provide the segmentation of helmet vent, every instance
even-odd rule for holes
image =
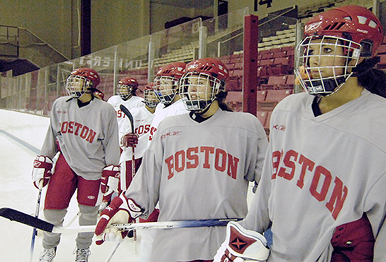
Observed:
[[[324,30],[339,30],[344,24],[345,26],[345,22],[338,22],[331,24],[324,28]]]
[[[209,65],[202,67],[201,70],[205,71],[209,71],[214,67],[210,66],[207,66]]]

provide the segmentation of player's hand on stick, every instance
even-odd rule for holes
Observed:
[[[41,189],[47,185],[51,176],[52,176],[51,169],[52,171],[53,162],[50,158],[46,156],[38,155],[34,161],[33,164],[32,178],[34,186],[38,189]]]
[[[125,147],[136,147],[136,146],[138,143],[138,135],[134,133],[127,133],[129,134],[125,134],[121,139],[121,145]]]
[[[236,222],[232,221],[228,223],[226,231],[226,238],[217,252],[214,258],[214,262],[223,262],[227,261],[231,262],[256,261],[266,261],[269,255],[269,250],[267,246],[267,242],[264,236],[254,231],[244,229],[241,225]]]
[[[121,242],[127,234],[129,232],[123,232],[110,225],[113,224],[132,223],[136,217],[142,214],[141,208],[131,199],[127,199],[125,195],[121,194],[121,195],[116,197],[112,200],[111,204],[102,211],[101,216],[98,222],[95,230],[96,240],[96,245],[101,245],[105,241],[114,241]]]

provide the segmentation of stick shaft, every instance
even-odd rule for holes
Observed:
[[[111,225],[116,227],[120,230],[128,231],[135,229],[175,229],[180,228],[203,227],[222,226],[226,226],[229,221],[237,221],[241,219],[208,219],[206,220],[197,220],[175,221],[156,222],[142,223],[135,223],[117,224]],[[64,227],[59,227],[41,219],[19,211],[11,208],[0,208],[0,216],[25,224],[29,226],[35,227],[44,231],[55,233],[83,232],[95,232],[95,226],[86,226]]]
[[[37,230],[34,226],[32,233],[31,243],[30,248],[30,262],[34,261],[33,260],[33,255],[34,251],[35,241]],[[36,206],[35,213],[35,217],[38,218],[40,209],[40,205],[42,192],[42,189],[39,189]]]

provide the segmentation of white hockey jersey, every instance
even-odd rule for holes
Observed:
[[[144,155],[142,164],[127,191],[126,196],[133,199],[137,204],[143,208],[145,217],[151,213],[158,202],[160,212],[159,221],[226,218],[244,218],[247,212],[247,193],[249,181],[259,181],[267,144],[267,138],[264,130],[257,118],[250,114],[234,112],[225,112],[219,109],[212,117],[200,123],[192,120],[188,114],[173,116],[167,118],[161,122],[153,140],[150,144]],[[167,262],[174,261],[190,261],[198,259],[209,260],[213,258],[218,248],[225,238],[225,227],[212,227],[210,228],[187,228],[172,230],[158,230],[155,237],[151,261]]]
[[[129,99],[125,101],[119,95],[115,95],[110,97],[107,101],[107,102],[113,106],[116,112],[116,113],[118,124],[119,127],[122,123],[127,117],[120,109],[120,105],[122,104],[129,110],[133,108],[146,106],[145,105],[142,101],[145,100],[141,97],[135,96],[133,96]]]
[[[60,97],[54,101],[51,112],[50,123],[44,143],[41,150],[41,154],[53,158],[58,150],[57,142],[60,150],[70,167],[74,170],[76,174],[88,180],[97,180],[101,178],[102,170],[106,165],[119,165],[119,153],[118,128],[114,110],[110,104],[98,99],[94,99],[86,106],[79,108],[77,103],[77,99],[66,96]]]
[[[273,243],[268,261],[330,261],[332,249],[330,242],[336,227],[340,225],[360,219],[365,211],[371,224],[376,239],[374,257],[374,261],[385,261],[386,231],[384,224],[386,209],[386,99],[364,90],[362,96],[316,118],[311,107],[314,97],[304,93],[291,95],[278,104],[274,110],[270,123],[270,143],[264,165],[262,177],[251,205],[251,209],[242,224],[247,229],[263,232],[272,223]]]

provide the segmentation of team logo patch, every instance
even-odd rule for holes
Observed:
[[[91,200],[96,198],[94,197],[96,196],[87,196],[87,198]]]
[[[273,125],[273,128],[277,130],[284,131],[286,130],[286,126],[284,125]]]
[[[167,133],[162,135],[161,138],[161,140],[166,138],[168,137],[180,135],[183,133],[180,131],[171,131]]]
[[[230,243],[234,249],[238,251],[244,249],[247,244],[246,242],[238,237],[237,237]]]
[[[42,163],[39,161],[35,160],[33,163],[33,165],[35,168],[39,168],[40,167]]]

